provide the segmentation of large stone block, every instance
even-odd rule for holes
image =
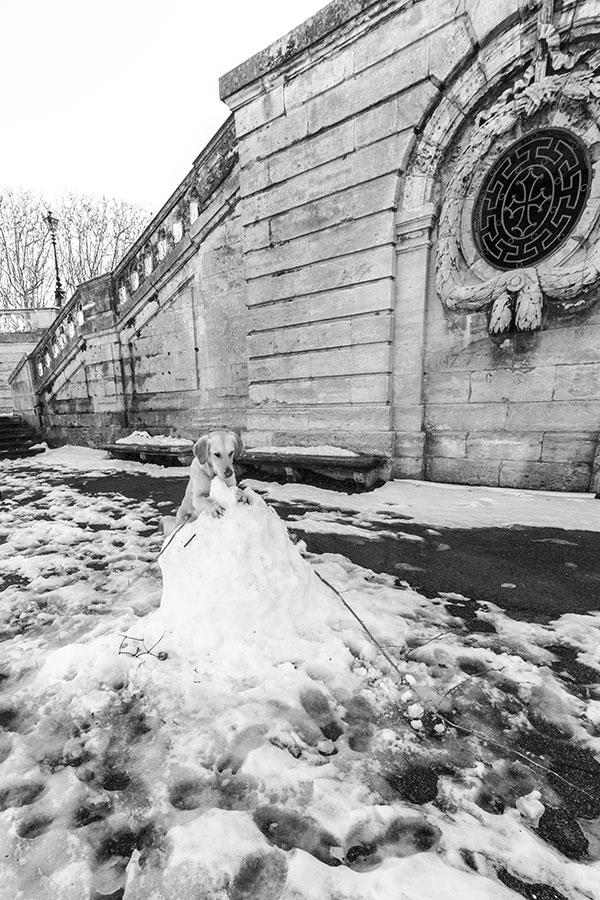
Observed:
[[[383,59],[394,54],[408,46],[421,41],[421,52],[427,53],[427,46],[423,39],[446,22],[454,20],[461,11],[460,4],[453,0],[424,0],[397,11],[395,16],[386,19],[376,27],[369,30],[356,42],[355,57],[355,68],[357,72],[365,68],[369,68]]]
[[[562,365],[556,367],[556,376],[553,396],[555,400],[582,399],[600,399],[600,362],[586,364]]]
[[[547,432],[543,435],[542,450],[542,462],[564,462],[572,464],[584,463],[589,464],[593,461],[598,443],[598,433],[590,432],[570,432],[556,433]]]
[[[590,490],[591,464],[579,464],[574,466],[569,463],[529,462],[505,461],[501,465],[499,486],[556,491],[567,491],[584,492]]]
[[[309,132],[314,133],[350,117],[395,95],[426,79],[428,75],[428,50],[426,44],[418,43],[404,48],[399,52],[387,58],[376,65],[364,70],[347,81],[307,102]]]
[[[260,127],[274,119],[283,115],[285,111],[283,84],[275,87],[251,101],[237,111],[235,121],[237,135],[242,136]]]
[[[274,215],[269,222],[269,239],[274,243],[286,241],[299,236],[308,234],[365,216],[395,208],[398,177],[396,172],[387,174],[365,183],[358,183],[333,194],[321,197],[287,212]]]
[[[330,291],[334,289],[389,277],[393,277],[394,265],[394,248],[386,246],[359,252],[349,256],[315,263],[293,272],[276,275],[269,275],[247,282],[247,302],[251,306],[257,303],[286,299],[319,292]]]
[[[397,96],[384,103],[359,114],[353,120],[355,132],[355,143],[357,148],[368,145],[389,135],[409,129],[413,129],[421,124],[426,111],[439,95],[439,89],[430,81],[425,81],[414,86]]]
[[[393,451],[394,457],[406,457],[414,459],[422,459],[424,454],[426,440],[426,436],[424,432],[395,432],[394,445]]]
[[[248,427],[254,430],[274,430],[305,431],[309,429],[309,414],[307,409],[281,409],[281,407],[262,407],[258,409],[249,409],[248,414]]]
[[[342,49],[296,74],[285,83],[284,90],[285,109],[289,110],[304,105],[308,100],[325,92],[348,79],[354,72],[354,45]]]
[[[431,481],[438,482],[458,484],[499,486],[501,461],[485,461],[450,458],[434,458],[428,456],[426,460],[426,478]]]
[[[309,426],[318,429],[326,428],[331,429],[353,431],[363,431],[372,430],[376,431],[391,430],[390,413],[390,408],[384,405],[380,406],[373,404],[351,404],[347,405],[318,408],[312,408],[308,410]]]
[[[276,384],[276,402],[283,404],[288,404],[292,406],[314,404],[340,404],[349,403],[351,399],[351,378],[337,378],[321,377],[318,378],[278,382]]]
[[[537,461],[541,458],[542,442],[542,433],[532,434],[520,433],[516,435],[511,435],[504,433],[496,433],[486,434],[478,433],[467,436],[467,457],[474,459],[491,459]]]
[[[427,435],[427,456],[432,458],[436,457],[449,458],[466,458],[466,447],[467,435],[464,433],[434,433]]]
[[[515,402],[524,401],[548,401],[552,399],[554,386],[555,366],[546,366],[529,370],[521,369],[501,369],[473,372],[471,376],[471,401],[476,402],[489,402],[507,400]]]
[[[600,400],[590,400],[586,401],[556,401],[533,403],[509,403],[506,424],[507,431],[549,431],[556,432],[573,430],[578,431],[592,431],[598,428],[598,423],[600,419]]]
[[[355,149],[354,128],[354,123],[350,121],[328,131],[306,139],[300,143],[296,144],[269,158],[268,163],[268,170],[270,178],[270,183],[274,184],[288,179],[307,171],[312,170],[332,160],[346,155]],[[318,178],[318,171],[313,176]]]
[[[284,115],[271,121],[258,130],[242,136],[238,134],[238,146],[240,165],[245,166],[256,160],[263,159],[304,138],[308,133],[308,115],[306,105],[296,109],[286,110]]]
[[[460,17],[432,33],[429,39],[429,74],[435,78],[438,83],[445,83],[449,78],[454,70],[464,65],[465,61],[475,53],[475,46],[465,18]]]
[[[446,372],[442,373],[426,374],[424,378],[424,385],[426,402],[435,404],[452,403],[468,403],[470,396],[470,372]]]
[[[474,432],[481,431],[500,431],[507,428],[507,403],[481,403],[451,404],[428,404],[425,411],[425,418],[427,430],[432,432],[447,431],[455,432],[460,431]],[[533,430],[530,424],[527,428],[524,427],[520,430]]]
[[[251,333],[281,328],[324,320],[358,316],[378,310],[389,312],[393,305],[393,280],[389,279],[370,282],[319,294],[262,306],[256,306],[248,308],[247,321],[248,329]]]
[[[492,3],[487,2],[468,3],[464,4],[474,36],[479,44],[485,43],[487,37],[509,23],[518,21],[527,9],[527,4],[523,10],[523,0],[496,0]],[[535,17],[533,4],[529,4],[531,18]]]
[[[352,324],[349,319],[332,322],[325,322],[276,331],[273,335],[273,347],[274,353],[284,353],[326,349],[353,345]]]
[[[386,174],[397,172],[406,149],[412,137],[411,132],[405,131],[355,151],[343,159],[336,159],[325,164],[321,167],[318,178],[314,178],[311,173],[302,173],[274,186],[268,190],[255,195],[252,203],[247,199],[243,207],[243,224],[270,217],[339,191],[342,191]]]
[[[288,269],[299,268],[308,264],[350,254],[369,248],[387,244],[392,245],[394,238],[393,230],[394,226],[392,211],[380,213],[353,221],[338,225],[334,228],[321,231],[316,234],[300,237],[280,245],[247,253],[245,260],[246,278],[254,278]]]
[[[353,403],[362,403],[366,402],[381,403],[388,403],[390,399],[390,379],[388,374],[383,373],[374,375],[363,375],[354,377],[347,379],[350,389],[350,401]]]

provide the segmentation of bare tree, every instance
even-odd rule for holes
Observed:
[[[148,222],[151,214],[139,206],[103,196],[65,194],[56,205],[56,213],[59,223],[57,230],[58,251],[61,274],[68,296],[82,282],[111,271]]]
[[[27,191],[0,191],[0,307],[40,307],[52,302],[52,290],[49,267],[50,240],[48,230],[43,220],[45,205],[40,198]]]
[[[112,270],[150,219],[150,213],[142,207],[110,198],[85,195],[65,194],[52,208],[58,221],[56,235],[60,276],[68,298],[80,283]],[[54,302],[55,270],[48,228],[44,220],[49,207],[43,198],[26,191],[0,190],[0,308],[51,306]]]

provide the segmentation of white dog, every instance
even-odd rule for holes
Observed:
[[[234,431],[216,430],[200,437],[193,447],[194,457],[190,467],[190,474],[184,497],[174,520],[170,517],[164,517],[162,524],[164,533],[168,534],[173,530],[186,522],[191,522],[197,519],[201,512],[206,511],[217,517],[223,513],[223,508],[210,497],[211,485],[214,478],[218,478],[228,487],[236,486],[236,479],[233,467],[233,460],[239,457],[243,451],[243,441]]]

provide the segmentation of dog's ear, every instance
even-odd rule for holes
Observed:
[[[240,435],[234,433],[235,440],[234,453],[234,458],[238,458],[242,455],[244,448],[243,440]]]
[[[207,434],[199,438],[193,447],[193,451],[200,464],[203,465],[208,461],[208,453],[209,435]]]

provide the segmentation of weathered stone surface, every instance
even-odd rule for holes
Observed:
[[[497,433],[487,434],[476,433],[467,436],[466,451],[467,458],[480,459],[531,460],[535,461],[540,459],[542,447],[542,434],[536,434],[530,435],[525,433],[516,435],[509,435],[505,433]]]
[[[356,150],[344,159],[336,159],[323,165],[320,169],[318,178],[313,178],[307,173],[302,173],[255,195],[244,203],[244,224],[273,216],[319,198],[326,197],[335,192],[344,190],[386,174],[398,171],[399,164],[411,139],[411,132],[405,131]],[[250,190],[254,187],[250,182],[246,190]]]
[[[448,433],[433,433],[427,435],[427,457],[456,458],[466,458],[466,452],[467,434],[463,433],[454,434]]]
[[[314,133],[352,116],[360,111],[397,94],[417,83],[426,79],[428,74],[428,49],[426,41],[408,46],[379,64],[357,74],[348,82],[338,86],[308,102],[308,118],[309,132]]]
[[[591,465],[579,464],[574,466],[570,463],[551,463],[527,461],[506,461],[501,464],[499,485],[506,487],[521,487],[531,489],[584,492],[590,489]]]
[[[522,401],[549,401],[553,398],[555,367],[537,367],[533,369],[508,369],[498,368],[492,370],[473,372],[470,379],[471,387],[470,402],[491,402],[507,400],[515,402]]]
[[[321,94],[343,82],[353,75],[355,50],[352,45],[320,61],[310,68],[300,72],[285,83],[284,92],[286,110],[303,105],[312,98]]]
[[[460,66],[464,66],[464,62],[474,53],[475,48],[472,37],[463,16],[434,32],[429,39],[429,75],[435,77],[437,83],[445,83],[449,78],[452,72]]]
[[[358,316],[378,311],[390,313],[393,306],[393,280],[389,278],[350,286],[316,295],[283,300],[279,302],[248,308],[248,331],[251,333],[324,320]]]
[[[384,245],[391,245],[393,241],[393,215],[389,212],[384,212],[339,225],[311,235],[300,237],[286,243],[262,250],[257,250],[246,255],[246,277],[250,279],[295,268],[300,268],[318,261],[337,258],[369,248]]]
[[[398,182],[397,175],[393,173],[384,175],[362,184],[358,184],[302,205],[293,211],[275,214],[270,219],[270,240],[277,243],[302,235],[308,234],[371,214],[394,209]]]
[[[505,26],[518,18],[522,13],[523,4],[522,0],[500,0],[491,4],[484,1],[470,4],[466,10],[471,28],[478,43],[483,44],[487,36],[503,25]]]
[[[252,381],[287,380],[291,378],[304,378],[337,375],[363,375],[369,373],[387,373],[390,369],[389,345],[382,343],[344,347],[319,351],[311,351],[268,357],[261,357],[249,360],[249,374]]]
[[[448,373],[437,373],[424,376],[425,397],[427,402],[433,404],[469,402],[471,389],[469,372],[450,372]]]
[[[365,112],[359,113],[353,121],[355,132],[355,147],[359,148],[375,142],[394,133],[417,127],[423,119],[425,113],[433,102],[439,95],[439,89],[430,81],[425,81],[416,85],[409,90],[380,105],[370,108]]]
[[[259,130],[239,137],[239,158],[241,166],[246,166],[257,160],[263,159],[305,137],[308,133],[308,116],[306,107],[301,107],[297,109],[286,111],[283,116],[273,120]]]
[[[597,363],[577,364],[566,364],[557,366],[553,399],[557,400],[580,399],[600,399],[600,370]]]
[[[279,85],[245,105],[236,113],[236,132],[241,136],[284,114],[284,92],[283,85]]]
[[[598,444],[598,434],[593,432],[575,433],[571,432],[559,433],[546,432],[543,436],[542,447],[542,462],[565,462],[573,464],[582,463],[590,464],[593,460]]]
[[[434,432],[443,431],[466,431],[470,432],[483,431],[499,431],[505,428],[508,414],[507,403],[488,403],[449,404],[428,404],[425,415],[428,431]],[[532,425],[525,429],[523,420],[523,430],[531,430]]]
[[[499,486],[500,481],[500,469],[501,463],[497,461],[484,461],[460,459],[435,458],[428,456],[426,462],[427,480],[439,481],[448,483]]]
[[[400,13],[371,30],[357,42],[355,53],[355,67],[357,71],[370,67],[379,61],[426,37],[432,29],[433,21],[438,26],[455,19],[461,7],[453,0],[425,0],[420,3],[411,5]]]
[[[338,288],[393,277],[394,251],[391,245],[359,252],[333,260],[320,261],[293,272],[266,276],[252,280],[247,285],[247,301],[249,305],[270,301],[288,299],[308,294],[333,290]]]
[[[345,155],[355,150],[354,123],[350,122],[344,124],[337,128],[313,137],[291,147],[269,158],[268,167],[270,183],[274,184],[286,180],[299,174],[316,168],[332,160]],[[319,173],[314,173],[317,178]]]
[[[554,401],[534,403],[508,403],[508,412],[506,420],[506,428],[512,432],[529,431],[558,431],[560,426],[560,430],[591,431],[598,427],[600,419],[600,400],[580,401]]]

